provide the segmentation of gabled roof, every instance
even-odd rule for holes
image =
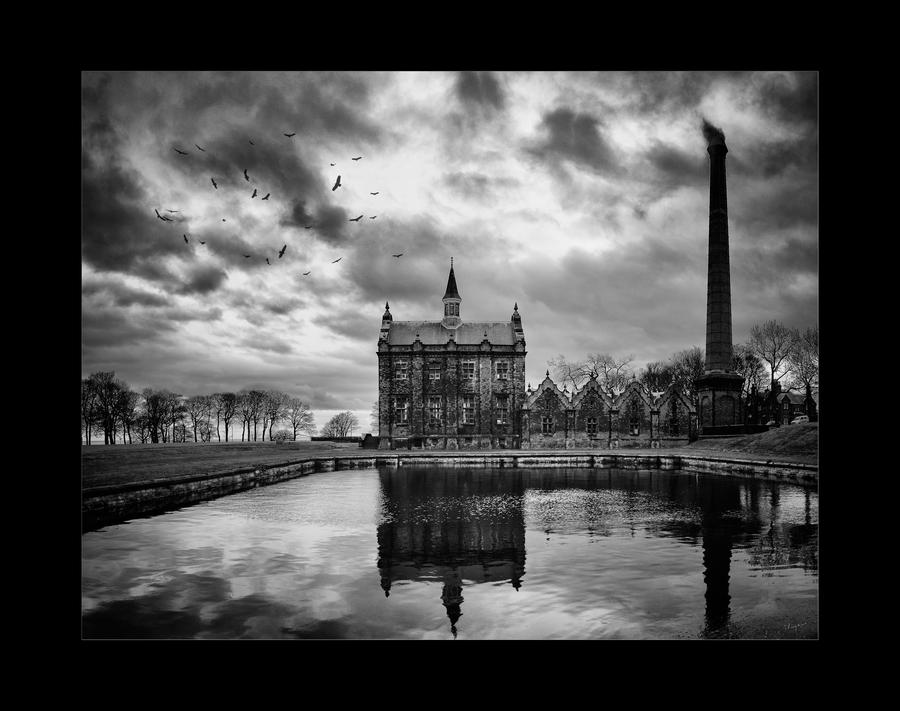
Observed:
[[[673,383],[655,400],[654,408],[662,411],[672,398],[677,398],[689,412],[696,412],[694,405],[684,392]]]
[[[600,397],[607,409],[612,409],[614,405],[612,398],[606,393],[600,385],[598,380],[592,377],[588,381],[578,392],[573,395],[571,402],[573,407],[578,407],[581,403],[588,392],[596,392]]]
[[[416,339],[417,335],[423,345],[445,345],[450,339],[452,333],[455,343],[465,345],[478,345],[486,338],[492,345],[515,345],[515,335],[511,322],[464,322],[454,329],[445,328],[440,321],[393,321],[388,331],[388,345],[411,345]]]
[[[778,402],[783,402],[786,398],[789,399],[792,404],[800,404],[804,403],[806,398],[805,394],[801,393],[787,392],[782,392],[777,396]],[[814,398],[815,401],[815,395]]]
[[[632,393],[637,393],[643,402],[650,408],[654,408],[654,401],[652,396],[643,384],[634,378],[615,399],[614,403],[616,408],[620,408],[623,403],[631,399]]]
[[[543,397],[545,392],[549,392],[558,399],[560,406],[564,409],[569,409],[571,405],[568,398],[551,379],[548,374],[535,391],[528,396],[523,404],[523,409],[531,409]]]

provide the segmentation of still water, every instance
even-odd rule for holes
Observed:
[[[591,469],[466,469],[405,467],[321,473],[221,498],[162,515],[111,526],[83,534],[83,636],[112,638],[505,639],[817,638],[818,634],[818,496],[816,488],[775,482],[680,472]]]

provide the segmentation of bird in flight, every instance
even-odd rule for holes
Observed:
[[[249,182],[250,179],[249,178],[247,171],[247,169],[244,169],[243,173],[244,173],[245,180]]]
[[[270,196],[270,192],[269,194],[268,192],[266,196],[261,199],[263,200],[268,200]]]
[[[204,245],[207,243],[204,241],[200,241],[198,242],[202,245]]]
[[[182,155],[188,155],[188,153],[180,150],[176,148],[173,149],[178,153]]]
[[[248,138],[250,145],[255,145],[252,140],[249,140]]]
[[[279,255],[279,259],[282,258],[282,257],[286,250],[286,244],[285,244],[278,254]]]
[[[291,134],[285,133],[284,135],[287,137],[292,137],[297,134],[296,133],[296,132],[292,133],[289,133]]]
[[[310,229],[314,226],[312,225],[307,225],[306,224],[305,229]]]
[[[370,216],[370,219],[376,219],[377,216]]]
[[[195,144],[195,147],[199,150],[203,152],[205,152],[205,149],[201,148],[198,144]]]
[[[216,181],[212,178],[211,177],[211,181],[215,189],[219,189],[218,188]]]
[[[374,196],[379,194],[379,192],[371,192],[370,194]]]
[[[364,215],[361,214],[361,215],[356,218],[350,218],[349,221],[351,221],[358,222]]]
[[[404,253],[400,253],[398,254],[393,254],[392,256],[396,258],[398,258],[402,257]]]
[[[267,265],[268,264],[270,265],[271,264],[269,260],[269,258],[266,258]]]
[[[341,177],[342,176],[338,175],[337,179],[332,189],[332,191],[334,191],[339,187],[341,186]]]
[[[253,193],[251,196],[251,198],[255,198],[257,195],[258,194],[257,189],[254,189]]]
[[[166,211],[170,213],[178,213],[181,211],[169,210],[167,209]]]
[[[336,263],[340,261],[342,258],[343,257],[339,258],[333,261],[332,263]]]
[[[306,276],[310,274],[311,272],[312,271],[308,271],[302,274],[304,275],[302,276]]]
[[[223,223],[225,221],[227,220],[224,218],[222,218]]]
[[[363,157],[361,156],[353,158],[351,160],[357,161],[361,159]]]
[[[246,258],[250,258],[251,255],[242,255]]]
[[[159,214],[157,209],[155,209],[156,216],[160,219],[164,221],[172,221],[172,219],[166,216],[163,216]]]
[[[189,241],[186,235],[187,234],[183,234],[183,236],[185,243],[188,243]]]
[[[330,163],[330,166],[333,167],[337,164],[334,163]]]

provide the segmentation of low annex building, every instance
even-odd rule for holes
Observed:
[[[451,266],[443,302],[443,318],[438,321],[394,321],[387,302],[383,316],[377,350],[379,365],[379,449],[412,448],[448,449],[519,448],[521,436],[518,416],[525,398],[525,339],[517,303],[509,320],[498,322],[467,322],[462,319],[460,311],[461,300],[451,259]]]
[[[549,372],[536,390],[528,392],[521,413],[522,449],[579,449],[583,448],[610,449],[633,447],[652,448],[681,446],[696,439],[698,430],[696,410],[686,395],[673,385],[661,393],[652,393],[634,378],[621,393],[614,397],[602,389],[595,377],[591,377],[583,388],[571,395],[557,386],[550,377]]]

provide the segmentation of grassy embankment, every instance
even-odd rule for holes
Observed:
[[[182,476],[224,473],[255,466],[272,466],[301,459],[314,454],[328,455],[337,450],[350,449],[358,452],[358,444],[301,441],[278,444],[260,441],[253,442],[162,444],[143,444],[106,446],[100,445],[82,446],[82,488],[173,478]]]
[[[818,432],[818,423],[804,423],[806,424],[787,425],[757,434],[733,437],[698,440],[689,446],[689,450],[713,450],[720,454],[753,455],[759,458],[771,459],[779,458],[817,463],[819,439]]]
[[[361,454],[357,444],[299,441],[276,445],[270,442],[253,442],[164,444],[100,446],[82,446],[82,488],[208,474],[225,473],[256,466],[273,466],[303,459],[308,456],[334,454],[336,449]],[[638,450],[642,453],[659,454],[664,452],[734,458],[792,461],[814,464],[818,462],[818,423],[789,425],[763,433],[748,436],[701,440],[676,450]],[[614,453],[624,455],[639,451],[624,449]],[[586,450],[596,454],[599,450]]]

